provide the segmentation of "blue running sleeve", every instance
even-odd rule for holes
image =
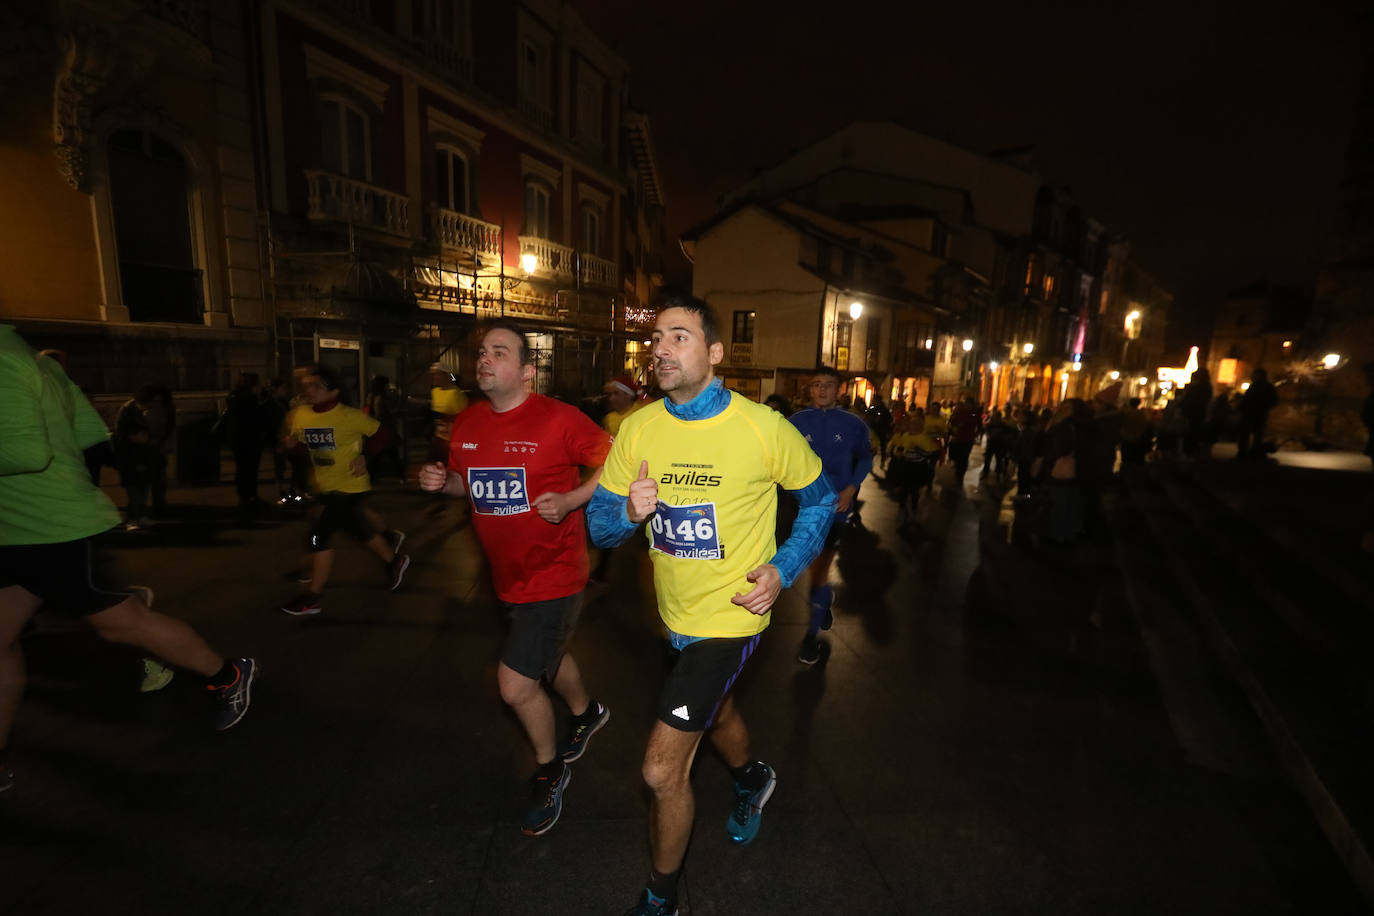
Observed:
[[[815,480],[803,489],[790,491],[798,500],[800,508],[789,538],[776,552],[771,562],[779,571],[784,588],[789,587],[800,573],[819,555],[834,518],[837,495],[823,472]]]
[[[626,509],[628,498],[613,493],[602,486],[598,485],[588,505],[586,512],[590,536],[596,546],[602,548],[614,547],[623,543],[636,531],[641,529],[643,525],[631,522],[628,518]]]

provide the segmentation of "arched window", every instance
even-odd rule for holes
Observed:
[[[347,98],[332,94],[323,94],[319,102],[320,150],[321,168],[329,172],[365,182],[371,182],[372,166],[370,119],[367,114]]]
[[[582,210],[581,230],[582,250],[587,253],[596,256],[601,256],[601,216],[598,210],[590,206],[585,206]]]
[[[544,185],[528,181],[525,186],[525,230],[523,234],[543,239],[549,239],[549,191]]]
[[[454,146],[446,144],[436,145],[435,160],[436,201],[440,207],[465,214],[471,214],[471,171],[467,153]]]
[[[204,288],[202,273],[197,264],[191,223],[190,170],[186,159],[175,146],[148,130],[126,129],[111,132],[108,141],[109,184],[121,297],[132,321],[203,322]]]

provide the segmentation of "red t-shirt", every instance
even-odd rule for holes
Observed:
[[[567,492],[581,485],[580,466],[601,467],[608,453],[612,438],[575,407],[532,393],[519,407],[497,414],[486,400],[476,404],[454,418],[448,468],[462,475],[473,509],[474,526],[488,559],[497,596],[507,603],[527,603],[571,596],[585,587],[589,573],[583,508],[576,509],[555,526],[541,518],[532,503],[545,492]]]

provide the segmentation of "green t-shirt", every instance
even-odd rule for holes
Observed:
[[[93,484],[84,462],[83,449],[105,440],[109,434],[99,415],[54,359],[39,356],[10,325],[0,325],[0,546],[60,543],[88,537],[114,527],[121,517],[109,498]]]

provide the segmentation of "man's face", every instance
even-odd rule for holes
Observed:
[[[514,332],[504,328],[498,328],[488,332],[483,338],[477,354],[476,376],[479,389],[489,396],[512,396],[521,392],[525,384],[533,378],[535,368],[531,365],[522,365],[520,361],[520,341]]]
[[[309,403],[313,405],[321,405],[337,398],[337,393],[328,389],[322,379],[317,375],[310,374],[302,377],[301,384],[302,392]]]
[[[812,380],[809,388],[813,406],[822,409],[833,407],[837,402],[839,391],[839,383],[837,378],[826,375],[817,375]]]
[[[633,402],[633,396],[614,383],[608,383],[603,390],[610,408],[617,412],[624,412]]]
[[[713,377],[713,367],[723,359],[723,346],[719,341],[708,346],[699,314],[680,308],[669,308],[659,314],[652,336],[652,348],[656,376],[659,387],[677,403],[685,403],[705,389]]]

